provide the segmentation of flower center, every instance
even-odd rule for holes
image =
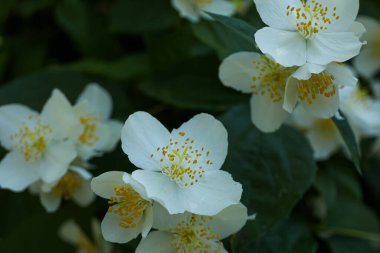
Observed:
[[[205,226],[206,218],[201,216],[192,215],[192,216],[189,222],[183,221],[177,224],[176,228],[172,229],[171,231],[173,234],[171,245],[178,253],[189,253],[193,252],[202,253],[218,253],[223,249],[223,245],[220,241],[217,249],[213,248],[212,242],[216,242],[220,240],[220,236],[212,232],[210,227]],[[210,219],[212,217],[207,217]]]
[[[213,2],[213,0],[192,0],[193,3],[201,5],[205,5],[212,4]]]
[[[265,56],[261,56],[259,61],[254,61],[253,63],[255,68],[258,72],[258,74],[252,77],[252,81],[256,84],[250,86],[252,87],[254,95],[262,95],[269,94],[273,102],[280,102],[283,98],[287,80],[291,74],[290,69],[283,68],[282,66],[276,63]]]
[[[302,8],[297,8],[288,4],[287,9],[287,16],[291,15],[291,14],[295,16],[297,29],[305,38],[312,38],[313,36],[321,31],[327,30],[329,25],[331,25],[333,21],[339,20],[340,18],[336,13],[336,7],[333,7],[333,9],[330,9],[317,1],[318,0],[305,1],[307,0],[301,0]]]
[[[213,164],[213,163],[209,158],[210,152],[206,151],[204,147],[197,148],[194,146],[195,140],[186,137],[184,132],[179,132],[178,135],[170,139],[169,145],[162,147],[158,147],[156,150],[156,154],[150,154],[151,159],[156,155],[161,156],[160,161],[163,165],[161,172],[182,187],[194,186],[205,173],[205,168]]]
[[[75,191],[80,188],[83,187],[83,180],[80,176],[75,173],[71,172],[68,172],[67,174],[63,176],[57,184],[52,188],[51,193],[57,196],[61,196],[66,200],[70,200],[72,197]]]
[[[108,210],[108,212],[112,213],[120,217],[120,221],[119,225],[123,228],[135,228],[140,220],[143,214],[145,209],[150,205],[150,202],[144,199],[130,186],[126,185],[127,186],[115,186],[114,189],[116,196],[110,198],[109,203],[111,205]]]
[[[307,101],[308,104],[312,104],[319,94],[328,98],[333,96],[337,93],[337,88],[334,83],[335,77],[329,74],[325,73],[320,74],[313,74],[309,80],[298,80],[298,90],[299,94],[298,96],[301,101]]]
[[[98,137],[95,133],[97,127],[98,119],[99,118],[94,115],[90,115],[86,116],[80,117],[80,122],[84,128],[84,129],[82,133],[79,137],[79,142],[84,145],[91,146],[93,146],[99,139],[99,135]]]
[[[31,127],[23,123],[23,125],[19,132],[11,136],[11,139],[17,140],[17,142],[14,146],[14,148],[20,150],[24,157],[25,161],[35,161],[39,160],[47,149],[47,136],[51,134],[52,130],[49,126],[44,124],[39,120],[33,116],[29,116],[28,119],[32,121],[34,127]]]

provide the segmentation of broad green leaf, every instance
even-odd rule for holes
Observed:
[[[378,252],[374,247],[370,245],[368,241],[364,240],[345,237],[334,237],[329,240],[327,244],[329,248],[331,253],[376,253]]]
[[[352,160],[355,164],[356,168],[360,174],[362,173],[360,163],[361,158],[359,146],[358,145],[354,134],[350,125],[341,111],[340,113],[343,119],[339,119],[336,117],[334,117],[333,120],[341,135],[344,140],[347,147],[350,153]]]
[[[144,83],[139,87],[144,93],[158,100],[181,108],[203,110],[223,110],[230,106],[245,100],[247,97],[223,86],[218,79],[218,68],[219,62],[213,58],[207,57],[203,57],[188,61],[168,69],[164,72],[161,72],[159,77],[149,82]]]
[[[176,14],[168,0],[128,0],[118,0],[112,8],[110,18],[110,31],[117,33],[129,33],[152,32],[162,30],[170,27],[175,22]]]
[[[248,224],[244,229],[239,241],[242,252],[249,252],[249,244],[253,239],[258,238],[266,233],[278,223],[289,215],[292,209],[302,197],[312,184],[317,168],[314,161],[311,148],[303,136],[295,130],[285,126],[275,133],[267,134],[261,132],[253,126],[250,117],[250,112],[248,107],[239,106],[227,112],[221,118],[229,134],[229,152],[223,168],[229,171],[235,180],[243,184],[243,196],[242,201],[248,208],[250,212],[257,214],[256,220]]]

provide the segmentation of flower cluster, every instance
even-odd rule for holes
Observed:
[[[358,12],[359,0],[341,0],[332,2],[324,0],[302,0],[296,1],[284,0],[254,0],[262,21],[269,26],[259,30],[255,35],[257,45],[264,55],[248,52],[240,52],[232,55],[225,59],[220,67],[219,77],[223,84],[243,92],[252,94],[251,103],[252,121],[261,130],[265,132],[272,132],[278,129],[288,118],[293,111],[297,104],[314,117],[327,120],[336,114],[340,105],[339,90],[345,86],[353,86],[357,85],[357,80],[351,71],[342,63],[358,55],[363,44],[359,39],[365,30],[362,24],[355,20]]]
[[[44,106],[40,114],[22,105],[16,104],[0,106],[0,142],[9,152],[0,163],[0,184],[1,188],[19,192],[29,187],[31,192],[39,194],[41,203],[49,213],[58,209],[62,199],[72,200],[81,206],[87,206],[95,199],[90,187],[90,182],[92,175],[86,170],[89,166],[88,160],[109,151],[113,150],[120,138],[121,122],[109,119],[112,108],[112,100],[109,94],[97,84],[89,84],[77,100],[76,104],[72,105],[61,91],[55,89]]]
[[[123,151],[127,154],[130,161],[139,169],[130,174],[123,172],[111,171],[94,178],[91,183],[93,191],[98,195],[108,200],[109,208],[102,222],[101,227],[104,238],[108,241],[119,243],[126,243],[141,234],[143,238],[136,251],[140,253],[149,252],[166,253],[173,252],[226,252],[220,240],[236,232],[242,228],[248,219],[246,207],[240,203],[242,188],[240,184],[234,181],[229,173],[220,170],[227,154],[227,132],[221,123],[212,116],[207,114],[198,114],[180,127],[170,132],[156,119],[146,112],[136,112],[127,119],[123,128],[121,137]],[[153,227],[159,231],[150,232]]]

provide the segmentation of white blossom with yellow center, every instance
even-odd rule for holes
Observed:
[[[83,129],[76,141],[79,155],[83,160],[87,160],[91,158],[113,150],[120,139],[122,124],[120,121],[110,119],[112,108],[112,99],[109,93],[97,84],[89,84],[80,95],[74,108],[74,112],[78,119]]]
[[[350,70],[341,64],[331,63],[326,68],[315,65],[308,64],[301,68],[291,67],[287,68],[280,65],[275,62],[270,58],[256,53],[246,52],[242,52],[233,54],[225,59],[221,65],[219,71],[219,77],[223,84],[245,93],[251,93],[251,115],[253,123],[262,131],[267,132],[273,132],[279,128],[292,112],[297,103],[301,106],[309,113],[318,118],[330,118],[337,112],[339,105],[339,89],[343,86],[356,86],[357,80]]]
[[[144,187],[135,181],[128,173],[112,171],[113,172],[107,172],[93,179],[91,183],[91,187],[94,192],[101,197],[109,200],[109,208],[102,222],[101,226],[103,237],[108,241],[118,243],[126,243],[135,238],[141,233],[144,238],[149,232],[152,226],[153,221],[152,202],[147,196]]]
[[[10,151],[0,163],[0,187],[16,191],[22,191],[32,184],[41,179],[45,183],[52,183],[59,179],[67,172],[69,165],[77,155],[74,143],[68,139],[77,137],[79,133],[77,127],[79,123],[73,114],[69,103],[65,96],[58,90],[54,90],[50,98],[45,105],[40,115],[32,110],[24,106],[15,104],[0,107],[0,139],[1,143],[6,149]]]
[[[230,206],[213,216],[201,216],[192,214],[187,212],[182,214],[171,215],[162,207],[156,204],[154,205],[154,227],[160,231],[151,232],[146,238],[141,241],[136,250],[136,253],[149,253],[153,252],[158,253],[227,253],[221,240],[239,231],[245,224],[247,220],[247,208],[241,204],[237,204]]]
[[[37,182],[30,187],[30,191],[35,194],[39,195],[41,203],[48,213],[57,211],[61,204],[62,200],[68,201],[72,201],[81,207],[86,207],[91,204],[95,200],[95,196],[91,189],[90,185],[90,181],[92,176],[89,172],[82,168],[78,167],[70,166],[69,171],[57,181],[49,184],[42,181]]]
[[[227,132],[223,125],[211,115],[205,114],[198,114],[183,125],[178,129],[174,129],[171,133],[156,119],[146,112],[136,112],[127,119],[122,131],[122,147],[132,163],[141,169],[133,172],[131,176],[145,187],[148,197],[160,203],[172,214],[188,211],[199,215],[214,215],[229,205],[239,203],[242,192],[242,186],[233,180],[230,174],[220,169],[227,154]]]
[[[332,62],[344,62],[359,54],[362,43],[354,29],[358,26],[355,21],[359,7],[359,0],[254,0],[256,6],[261,18],[265,24],[269,26],[258,31],[255,35],[255,39],[258,46],[263,53],[271,56],[278,63],[285,67],[298,66],[302,66],[307,63],[322,65],[326,65]]]
[[[86,235],[77,223],[73,220],[68,220],[62,224],[62,225],[59,229],[58,233],[61,239],[71,245],[75,247],[78,253],[112,253],[112,245],[108,242],[103,239],[100,230],[100,225],[97,219],[92,219],[91,225],[92,231],[92,238]]]
[[[380,22],[374,18],[362,16],[357,19],[365,26],[367,32],[363,34],[362,39],[367,41],[367,45],[363,49],[361,53],[353,60],[354,66],[358,73],[369,79],[373,77],[380,69]]]
[[[179,12],[182,17],[186,18],[192,22],[198,22],[202,18],[210,19],[210,16],[204,12],[208,12],[226,16],[230,16],[234,14],[235,10],[235,4],[228,0],[171,0],[173,7]]]

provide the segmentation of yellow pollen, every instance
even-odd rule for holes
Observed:
[[[83,187],[83,180],[80,176],[75,173],[71,172],[68,172],[67,174],[63,176],[57,184],[52,188],[51,193],[57,196],[61,196],[62,197],[66,200],[70,200],[72,197],[74,192],[78,189],[82,187]]]
[[[287,5],[286,15],[288,16],[293,15],[296,21],[297,30],[306,38],[312,38],[313,36],[321,31],[327,30],[329,25],[331,25],[334,21],[338,21],[340,18],[336,12],[337,8],[335,6],[331,9],[318,2],[317,0],[305,1],[307,0],[300,0],[302,4],[302,8],[296,8],[293,6]]]
[[[331,97],[335,95],[337,91],[337,87],[334,83],[335,77],[329,74],[325,73],[319,74],[313,74],[309,80],[298,80],[298,86],[299,98],[301,101],[305,101],[309,104],[312,104],[315,99],[320,95],[327,97]]]
[[[25,122],[19,132],[9,137],[13,140],[15,140],[18,142],[14,146],[14,148],[19,150],[23,154],[25,161],[35,161],[40,159],[43,155],[47,148],[47,138],[52,132],[51,128],[47,125],[44,124],[39,120],[33,116],[29,116],[30,123],[33,123],[33,126],[28,126]]]
[[[196,146],[195,140],[185,137],[186,133],[182,132],[178,132],[178,135],[173,136],[169,141],[168,146],[158,147],[155,154],[150,154],[151,158],[159,156],[157,158],[153,158],[159,160],[162,165],[161,172],[182,187],[188,187],[193,185],[198,182],[200,178],[202,178],[205,172],[204,167],[210,166],[213,164],[212,160],[206,158],[211,154],[203,147]]]
[[[251,78],[254,83],[251,87],[253,91],[251,92],[255,95],[262,95],[269,94],[269,95],[273,102],[278,102],[282,100],[284,93],[287,80],[291,74],[291,70],[285,68],[266,57],[265,56],[261,56],[259,61],[254,61],[253,63],[254,67],[259,73]]]
[[[173,234],[171,245],[177,252],[186,253],[194,252],[201,253],[219,253],[223,248],[223,244],[219,242],[220,236],[212,232],[210,227],[205,226],[206,219],[213,219],[210,217],[204,217],[200,216],[192,215],[190,221],[183,221],[177,224],[176,228],[172,229],[171,231]],[[215,245],[216,242],[218,246],[217,249],[213,248],[213,244]]]
[[[93,115],[89,115],[85,117],[80,117],[80,122],[84,128],[83,132],[82,133],[79,137],[79,142],[84,145],[91,146],[93,146],[99,139],[99,135],[98,137],[95,133],[97,126],[98,121],[99,121],[98,117],[97,117]]]
[[[135,228],[140,220],[145,210],[150,204],[150,202],[144,199],[129,185],[123,186],[115,186],[114,189],[116,196],[110,198],[109,202],[110,206],[108,212],[112,213],[120,217],[120,221],[119,225],[123,228]]]

